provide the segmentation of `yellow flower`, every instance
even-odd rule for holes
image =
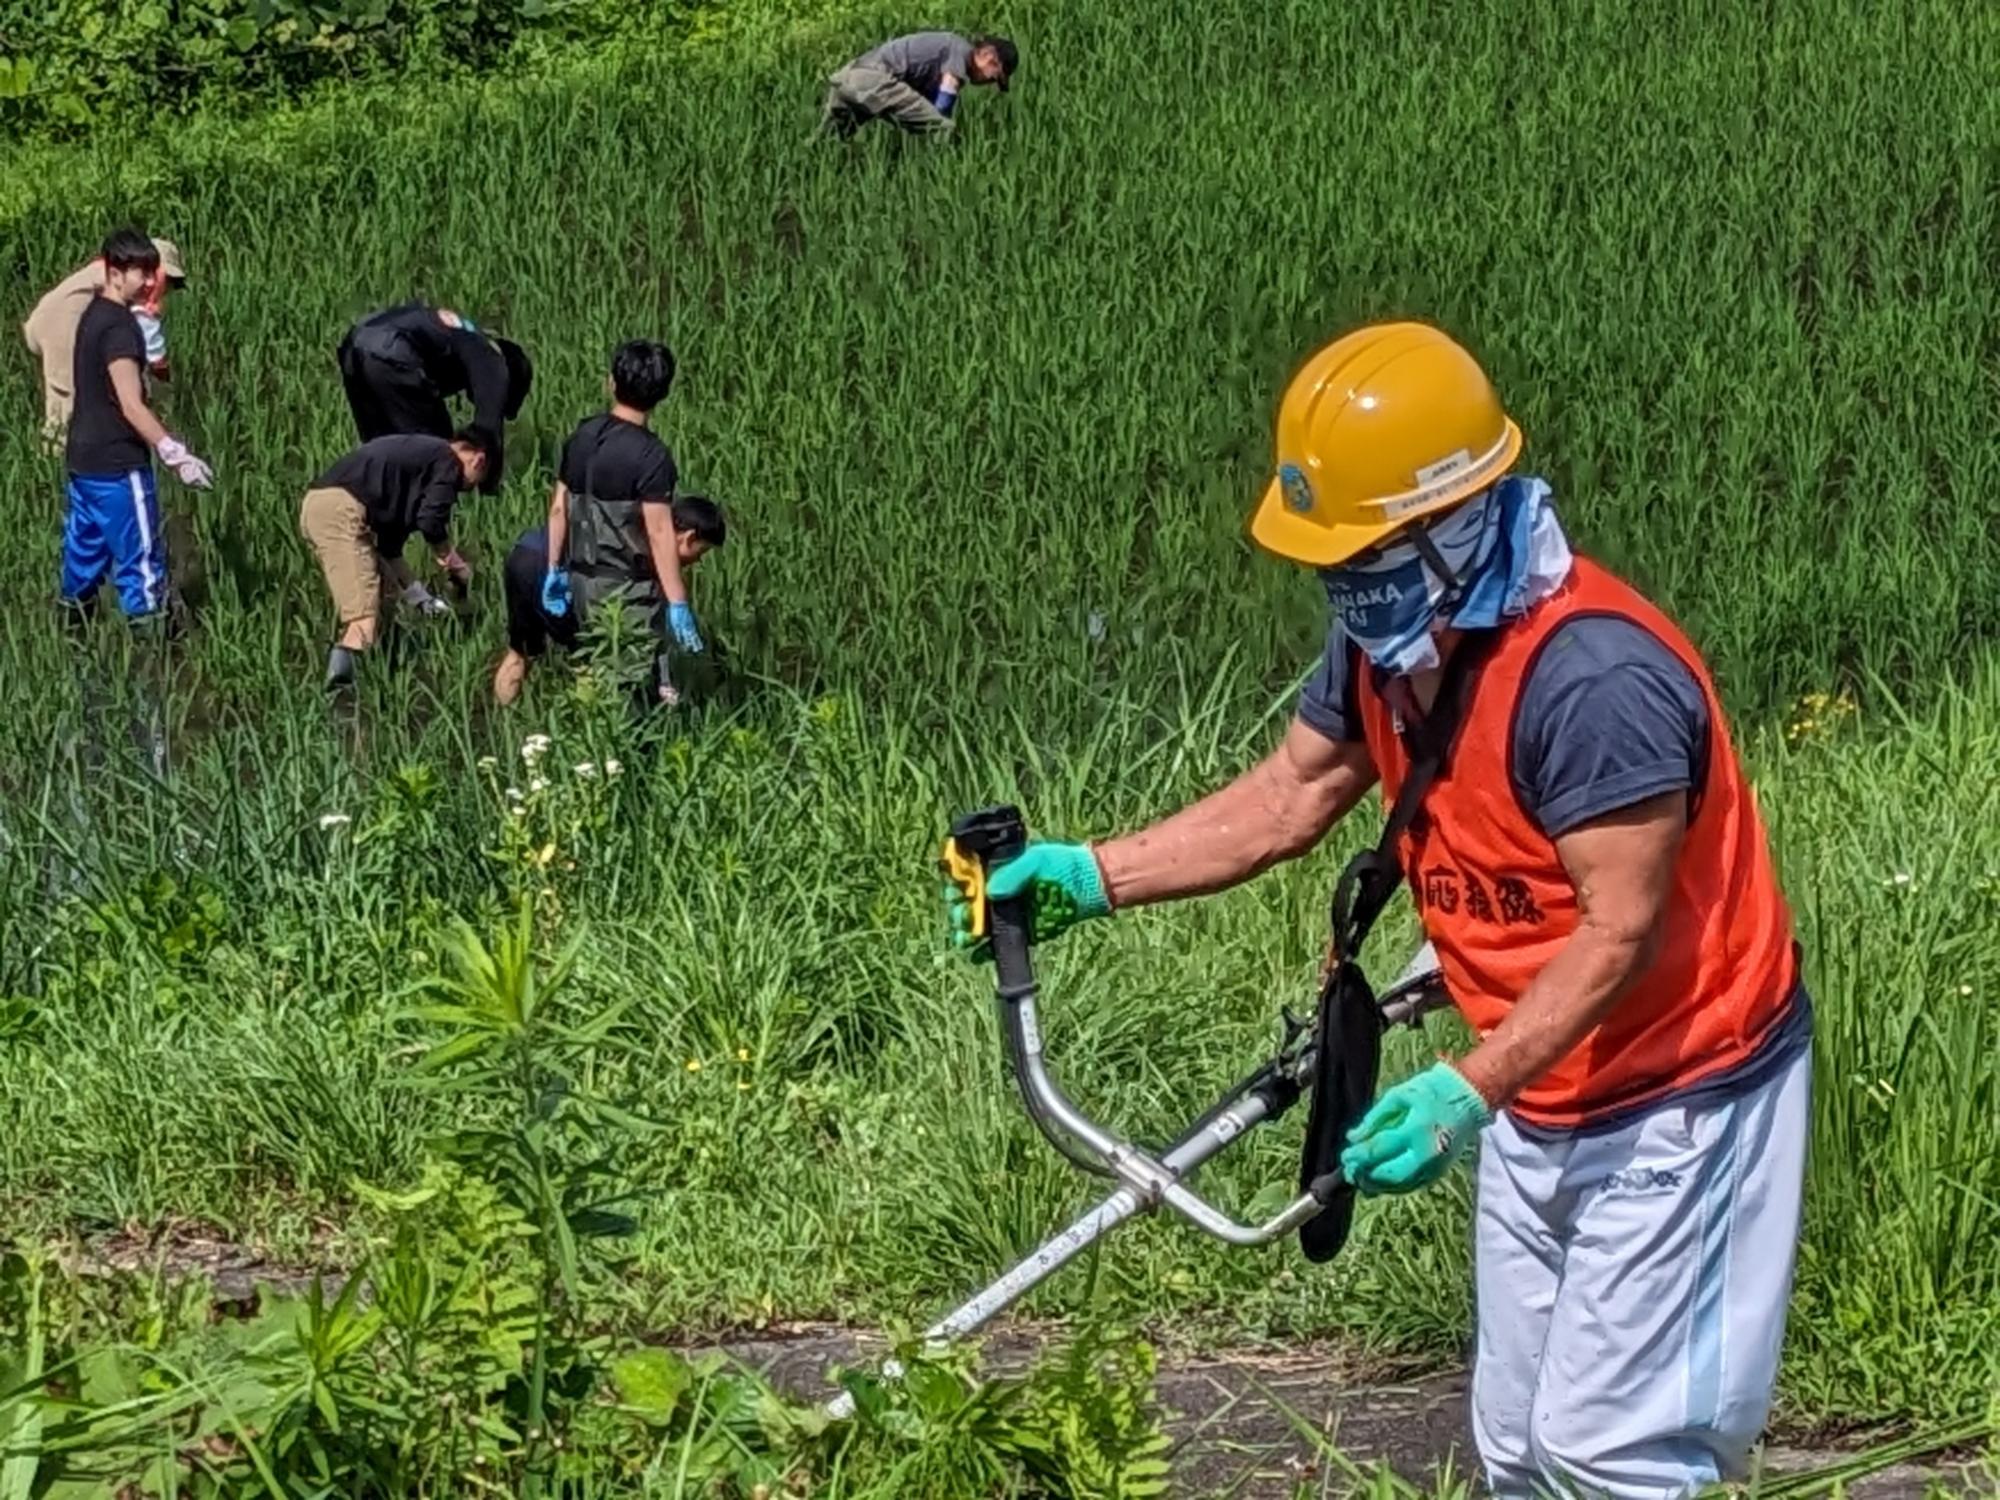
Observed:
[[[687,1072],[691,1074],[701,1072],[703,1065],[699,1058],[690,1058],[685,1065]]]
[[[740,1063],[746,1063],[750,1061],[751,1054],[748,1048],[740,1046],[737,1050],[736,1055],[736,1060]]]

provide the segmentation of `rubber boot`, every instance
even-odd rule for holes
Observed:
[[[324,686],[330,691],[351,690],[354,684],[356,664],[356,651],[337,643],[329,649]]]

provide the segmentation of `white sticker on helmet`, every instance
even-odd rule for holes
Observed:
[[[1461,448],[1439,460],[1416,470],[1415,477],[1419,488],[1427,487],[1433,483],[1472,466],[1474,460],[1468,449]]]

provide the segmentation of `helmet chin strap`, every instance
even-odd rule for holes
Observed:
[[[1437,606],[1438,617],[1446,622],[1455,611],[1465,591],[1466,581],[1451,568],[1429,535],[1427,528],[1419,525],[1410,532],[1411,543],[1423,562],[1445,586],[1445,591]]]

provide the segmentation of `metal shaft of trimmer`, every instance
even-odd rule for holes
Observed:
[[[979,1330],[1034,1288],[1122,1224],[1159,1206],[1130,1186],[1120,1186],[1043,1243],[1021,1261],[930,1326],[924,1336],[926,1351],[937,1351]],[[1288,1065],[1283,1055],[1233,1089],[1192,1131],[1158,1158],[1175,1177],[1186,1178],[1252,1128],[1284,1112],[1299,1089],[1308,1085],[1318,1059],[1308,1050]],[[1427,1012],[1449,1003],[1437,979],[1435,952],[1425,944],[1381,999],[1385,1025],[1416,1025]],[[826,1404],[828,1414],[841,1420],[854,1414],[853,1398],[843,1391]],[[891,1358],[879,1368],[885,1379],[901,1376],[902,1365]]]
[[[1325,1203],[1319,1180],[1261,1226],[1241,1224],[1197,1195],[1188,1183],[1194,1171],[1255,1125],[1283,1114],[1309,1084],[1319,1061],[1305,1040],[1282,1047],[1277,1056],[1232,1088],[1173,1145],[1156,1155],[1096,1124],[1071,1102],[1049,1074],[1043,1056],[1026,912],[1020,898],[985,902],[982,913],[993,952],[998,1007],[1009,1060],[1027,1110],[1043,1133],[1070,1161],[1091,1172],[1117,1178],[1121,1185],[1011,1269],[928,1328],[924,1339],[928,1351],[973,1333],[1119,1225],[1164,1204],[1225,1243],[1248,1247],[1271,1243],[1318,1214]],[[962,871],[970,892],[978,888],[965,864],[976,859],[981,875],[1026,849],[1026,832],[1017,809],[997,806],[959,819],[947,847],[947,868]],[[1426,947],[1381,1002],[1384,1022],[1412,1021],[1433,1002],[1430,977],[1436,965]],[[825,1408],[835,1418],[851,1417],[856,1403],[844,1392]],[[897,1360],[883,1363],[881,1375],[892,1380],[904,1372]]]
[[[1049,1239],[1011,1269],[929,1327],[924,1336],[926,1350],[934,1351],[977,1331],[1119,1225],[1158,1206],[1131,1186],[1120,1186]],[[1269,1115],[1271,1107],[1264,1092],[1252,1090],[1213,1116],[1202,1128],[1160,1157],[1160,1164],[1177,1177],[1187,1176]],[[842,1420],[854,1414],[854,1399],[844,1391],[827,1403],[827,1413]],[[892,1359],[880,1366],[883,1377],[896,1380],[904,1372],[901,1363]]]

